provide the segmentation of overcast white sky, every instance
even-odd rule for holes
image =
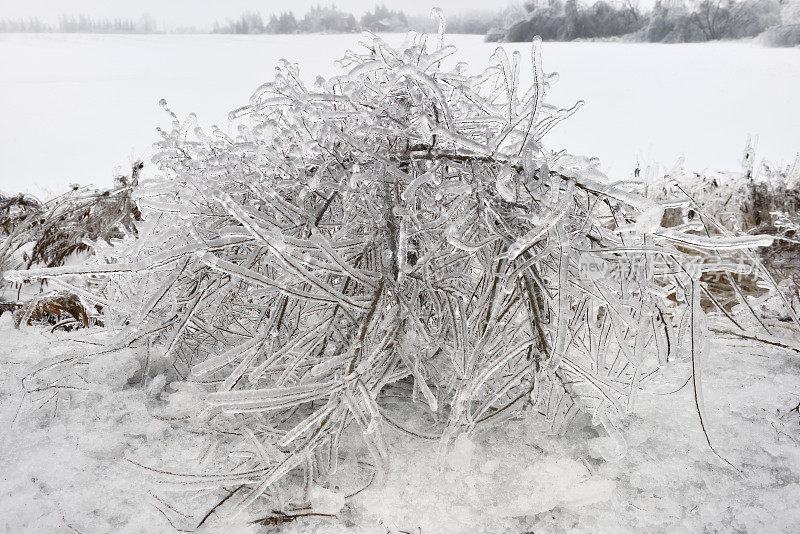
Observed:
[[[300,16],[312,5],[329,5],[331,0],[156,0],[0,0],[0,18],[38,17],[53,22],[61,15],[72,15],[85,14],[97,18],[113,17],[137,18],[146,12],[152,14],[160,24],[170,27],[187,25],[210,26],[213,21],[236,17],[246,10],[257,11],[263,14],[288,10]],[[407,13],[427,14],[433,6],[438,6],[445,10],[445,15],[472,11],[497,10],[507,6],[508,0],[337,0],[333,3],[341,10],[351,12],[358,16],[373,8],[376,3],[383,4],[392,9],[401,9]]]

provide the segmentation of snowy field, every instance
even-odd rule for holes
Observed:
[[[287,524],[281,533],[430,534],[557,532],[735,532],[792,533],[800,526],[800,415],[789,411],[800,399],[800,366],[796,355],[754,345],[717,341],[704,367],[707,420],[718,450],[743,472],[739,474],[709,453],[696,416],[690,386],[666,397],[687,380],[688,368],[668,367],[661,383],[642,394],[625,430],[628,452],[622,460],[606,461],[600,452],[606,444],[587,420],[578,420],[564,437],[552,436],[542,418],[527,416],[480,429],[440,472],[437,462],[437,443],[411,438],[393,429],[388,431],[394,451],[392,476],[382,488],[371,488],[350,500],[345,508],[333,505],[339,519],[307,518]],[[14,330],[9,313],[0,318],[0,417],[6,429],[0,436],[0,532],[38,532],[127,533],[174,532],[172,526],[191,531],[209,507],[204,501],[187,501],[175,487],[158,486],[130,461],[162,467],[203,461],[211,453],[205,440],[192,434],[192,428],[173,425],[194,412],[189,394],[153,381],[147,389],[126,387],[139,373],[141,362],[132,353],[114,353],[95,358],[80,374],[86,379],[71,403],[58,400],[59,390],[41,390],[53,376],[46,367],[67,357],[90,353],[99,334],[54,336],[35,329]],[[246,524],[255,517],[242,516],[235,522],[222,522],[213,515],[200,532],[255,533],[271,531]],[[17,416],[23,399],[20,376],[39,369],[24,385],[33,392],[25,399],[42,408],[32,416]],[[411,429],[426,426],[413,412],[400,415]]]
[[[195,111],[204,127],[215,123],[225,128],[229,111],[245,103],[254,88],[272,77],[273,67],[281,56],[301,64],[301,72],[311,81],[318,73],[328,77],[336,72],[333,62],[357,44],[357,35],[317,36],[157,36],[33,35],[0,35],[0,191],[59,192],[70,183],[109,185],[115,171],[127,172],[132,161],[147,156],[157,126],[169,127],[168,117],[156,104],[163,97],[180,117]],[[748,135],[759,136],[758,155],[776,163],[789,163],[800,148],[800,108],[795,104],[800,88],[800,49],[772,49],[739,42],[729,43],[665,45],[613,43],[545,43],[543,53],[546,71],[559,71],[561,80],[551,93],[550,102],[564,106],[581,99],[587,102],[580,112],[548,136],[549,147],[601,158],[603,170],[618,175],[628,175],[638,163],[658,163],[670,168],[683,156],[688,169],[736,170]],[[477,36],[449,36],[459,50],[458,60],[483,66],[495,47]],[[529,45],[504,45],[529,57]],[[399,44],[403,36],[389,35],[388,41]]]

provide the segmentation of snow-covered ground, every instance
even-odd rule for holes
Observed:
[[[0,191],[61,191],[70,183],[109,185],[115,170],[127,171],[131,162],[148,154],[157,126],[169,127],[168,117],[156,104],[163,96],[180,117],[194,110],[205,127],[215,123],[225,128],[227,112],[245,103],[254,88],[271,78],[276,61],[282,57],[299,63],[306,78],[335,73],[333,62],[358,43],[358,35],[312,36],[238,36],[200,35],[182,36],[14,35],[0,35]],[[684,155],[688,169],[736,170],[748,135],[759,135],[759,156],[778,163],[789,163],[800,148],[800,108],[795,104],[800,88],[800,49],[771,49],[745,42],[666,45],[618,43],[544,43],[545,70],[561,72],[561,80],[551,93],[551,103],[566,105],[583,98],[586,107],[549,135],[549,147],[600,157],[605,171],[627,175],[639,161],[671,166]],[[479,36],[448,36],[459,49],[458,59],[482,67],[497,45],[484,43]],[[529,44],[506,45],[529,57]],[[400,42],[402,35],[389,35],[389,42]]]
[[[629,448],[624,458],[608,461],[600,452],[609,446],[586,419],[578,419],[565,436],[551,436],[545,423],[530,415],[482,429],[467,442],[459,442],[440,470],[436,444],[389,429],[393,454],[392,474],[384,486],[369,488],[342,505],[342,494],[364,481],[344,479],[340,495],[317,490],[316,500],[337,516],[300,518],[283,526],[282,532],[389,533],[660,532],[797,532],[800,516],[800,414],[790,410],[800,402],[800,360],[796,354],[761,346],[718,340],[703,366],[705,402],[710,435],[720,453],[742,472],[728,466],[710,453],[697,420],[690,385],[669,396],[684,383],[689,369],[680,364],[667,367],[663,379],[643,393],[623,432]],[[190,499],[176,488],[160,485],[132,462],[167,470],[192,471],[213,455],[206,438],[182,421],[193,408],[190,395],[156,379],[142,387],[129,384],[139,379],[146,355],[123,351],[92,356],[104,333],[51,334],[39,329],[14,330],[9,314],[0,317],[0,446],[0,532],[174,532],[173,527],[190,531],[221,496],[208,494]],[[268,528],[247,524],[268,511],[253,508],[247,517],[224,521],[212,513],[199,532],[270,532]],[[418,413],[398,412],[393,415],[411,429],[422,431],[426,409]],[[51,384],[52,380],[75,373],[71,379]],[[74,357],[70,364],[55,364]]]

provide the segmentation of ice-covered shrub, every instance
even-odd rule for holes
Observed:
[[[637,7],[631,4],[622,5],[600,1],[588,5],[574,0],[564,2],[559,1],[541,2],[527,2],[522,6],[509,6],[505,16],[511,20],[504,27],[491,30],[487,36],[487,41],[529,42],[535,34],[546,40],[567,41],[577,39],[592,39],[617,37],[634,33],[647,24],[647,18],[640,13]]]
[[[800,45],[800,3],[796,0],[788,0],[781,3],[780,21],[775,26],[770,27],[759,36],[761,42],[769,46],[780,47],[790,47]]]
[[[800,278],[800,241],[797,236],[800,231],[800,156],[796,157],[794,162],[784,167],[777,167],[767,162],[756,163],[756,151],[748,141],[742,161],[743,167],[740,172],[690,173],[678,168],[666,177],[657,176],[646,180],[651,183],[650,196],[657,200],[682,194],[696,204],[692,214],[696,223],[704,224],[709,232],[716,235],[770,235],[774,243],[755,252],[756,258],[745,259],[737,273],[714,272],[710,269],[702,280],[714,288],[717,302],[728,309],[742,300],[743,295],[753,298],[772,292],[774,296],[786,301],[786,305],[770,311],[787,319],[789,302],[797,301]],[[709,299],[708,306],[714,305]]]
[[[777,47],[789,47],[800,46],[800,24],[787,24],[772,27],[763,32],[759,37],[762,42],[768,46]]]
[[[784,168],[775,167],[765,162],[754,172],[752,168],[746,170],[740,206],[743,230],[748,233],[770,234],[776,238],[772,246],[759,250],[765,264],[783,277],[798,279],[800,272],[799,244],[798,239],[800,232],[800,154],[792,164]]]
[[[431,45],[425,35],[415,35],[399,50],[370,34],[362,52],[348,52],[342,61],[346,74],[305,84],[296,66],[284,61],[277,67],[274,80],[259,87],[246,105],[231,113],[232,134],[200,130],[193,115],[175,122],[157,145],[160,177],[140,184],[134,195],[144,217],[136,239],[97,248],[94,264],[14,273],[16,279],[82,275],[86,287],[61,283],[103,307],[105,324],[118,331],[112,346],[148,345],[148,354],[161,353],[186,391],[205,398],[194,417],[231,456],[215,465],[214,473],[161,474],[187,488],[240,487],[225,504],[237,513],[280,485],[296,487],[293,472],[303,470],[305,489],[336,470],[342,445],[360,438],[378,475],[390,468],[392,452],[385,435],[388,426],[403,429],[396,408],[431,410],[436,419],[427,433],[441,438],[443,451],[460,435],[532,405],[559,430],[581,409],[613,434],[620,418],[633,409],[637,391],[672,358],[699,359],[708,346],[698,280],[705,257],[727,257],[772,241],[762,237],[710,237],[686,221],[693,205],[685,196],[661,205],[647,199],[639,182],[610,182],[594,160],[544,149],[542,136],[578,108],[560,109],[544,102],[555,76],[543,72],[538,39],[532,44],[533,87],[519,88],[521,57],[498,48],[487,69],[475,74],[451,60],[456,48],[443,43],[443,33]],[[668,228],[660,226],[666,207],[680,212],[680,223]],[[692,380],[700,407],[698,379]]]
[[[31,241],[24,234],[32,227],[42,209],[39,201],[33,197],[21,194],[11,197],[7,197],[0,194],[0,250],[0,302],[4,298],[3,290],[6,286],[6,281],[1,277],[5,271],[24,267],[24,250],[20,250]]]
[[[108,242],[120,239],[127,233],[135,233],[135,222],[141,217],[138,209],[131,199],[131,192],[138,179],[141,163],[137,162],[134,166],[130,177],[119,177],[114,188],[105,190],[94,190],[75,186],[68,192],[45,202],[28,195],[0,196],[0,301],[5,296],[11,300],[12,296],[3,275],[4,271],[37,267],[57,267],[73,261],[78,255],[91,252],[96,241]]]

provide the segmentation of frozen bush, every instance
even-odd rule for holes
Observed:
[[[631,5],[620,5],[599,1],[587,6],[575,0],[562,1],[558,0],[544,3],[527,1],[524,5],[524,12],[517,15],[505,29],[499,30],[497,35],[488,37],[487,40],[502,40],[508,42],[529,42],[535,34],[546,40],[567,41],[577,39],[587,39],[616,37],[633,33],[642,28],[646,23],[646,18],[639,13],[638,9]]]
[[[519,87],[522,57],[497,48],[487,69],[475,74],[451,60],[456,48],[444,43],[443,30],[431,45],[425,35],[414,35],[398,50],[368,34],[361,52],[349,51],[342,61],[345,74],[306,85],[295,65],[282,61],[273,80],[256,89],[248,104],[230,113],[233,135],[200,129],[193,114],[175,122],[157,145],[160,177],[139,185],[134,196],[145,218],[137,233],[112,247],[98,246],[93,265],[13,273],[14,279],[82,276],[89,288],[66,285],[103,306],[104,322],[117,332],[111,348],[145,344],[169,362],[175,379],[190,382],[206,401],[196,420],[230,456],[219,461],[213,474],[160,474],[186,488],[240,487],[225,505],[235,514],[265,496],[324,482],[340,462],[340,448],[362,442],[378,478],[389,469],[393,452],[384,434],[389,426],[400,429],[396,405],[432,411],[435,419],[427,433],[441,440],[443,459],[455,439],[460,459],[470,431],[532,405],[559,430],[581,409],[616,437],[618,421],[633,409],[637,391],[672,358],[700,358],[708,346],[704,316],[699,304],[704,257],[728,258],[772,242],[761,236],[711,238],[688,221],[693,204],[683,195],[662,205],[646,199],[641,182],[612,182],[598,170],[598,161],[545,149],[542,136],[579,108],[560,109],[544,101],[557,76],[543,72],[538,38],[532,45],[533,87]],[[677,223],[665,229],[661,224],[666,206],[678,212]],[[692,381],[700,408],[699,376]]]
[[[800,45],[800,24],[791,24],[787,25],[777,26],[768,29],[760,35],[760,40],[768,46],[777,47],[792,47]]]
[[[585,38],[592,39],[624,36],[629,40],[672,43],[677,42],[694,42],[723,39],[736,39],[755,36],[772,26],[780,23],[787,24],[788,9],[775,0],[704,0],[696,2],[668,2],[656,1],[649,12],[641,12],[635,3],[611,4],[601,1],[589,6],[573,0],[562,1],[557,0],[546,2],[529,1],[524,3],[524,9],[518,6],[507,9],[508,20],[502,27],[491,31],[486,39],[492,41],[527,41],[534,35],[540,35],[546,40],[557,40],[562,41]]]
[[[703,0],[694,6],[691,18],[691,24],[698,28],[703,36],[704,40],[731,39],[756,36],[767,28],[780,22],[781,18],[781,6],[776,0],[745,0],[741,1],[727,0]]]
[[[73,186],[70,191],[46,202],[41,202],[36,198],[22,194],[9,197],[0,196],[0,301],[5,298],[17,300],[11,290],[21,288],[8,286],[2,275],[7,270],[62,266],[75,261],[78,256],[92,252],[95,242],[100,241],[107,243],[114,239],[120,239],[127,233],[135,233],[135,224],[140,215],[137,207],[131,200],[131,191],[137,182],[142,163],[138,162],[133,165],[131,177],[118,176],[115,188],[107,190],[94,190]]]
[[[800,285],[800,261],[798,261],[800,225],[800,156],[796,157],[794,162],[784,167],[775,166],[767,162],[756,163],[756,151],[748,141],[742,161],[742,172],[688,173],[680,169],[674,171],[671,176],[655,178],[651,195],[654,199],[663,199],[672,196],[678,190],[696,203],[695,220],[716,222],[719,226],[710,232],[737,234],[768,235],[773,237],[773,244],[757,250],[757,262],[748,261],[738,273],[707,273],[704,281],[715,287],[716,302],[729,309],[741,300],[742,293],[751,297],[763,295],[771,291],[788,302],[797,301]],[[782,306],[770,312],[788,319],[787,310]]]

